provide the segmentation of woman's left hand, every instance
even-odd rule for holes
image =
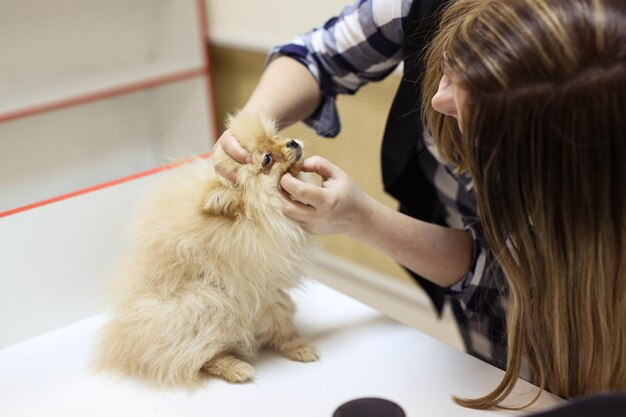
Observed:
[[[282,178],[281,184],[285,191],[283,210],[287,216],[297,222],[307,231],[314,234],[328,234],[343,233],[387,254],[403,265],[442,287],[450,286],[458,282],[470,269],[473,240],[470,232],[429,223],[407,216],[377,201],[363,192],[349,176],[339,168],[323,158],[315,156],[304,161],[303,171],[316,173],[322,177],[321,186],[303,182],[286,173]]]
[[[366,227],[368,215],[371,208],[371,197],[364,193],[346,173],[323,157],[314,156],[304,161],[302,171],[317,174],[323,179],[320,186],[302,181],[286,173],[281,180],[281,185],[288,195],[284,199],[284,211],[287,216],[298,223],[307,231],[313,234],[332,234],[345,233],[349,235],[356,235]]]

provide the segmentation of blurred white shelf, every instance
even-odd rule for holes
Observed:
[[[32,0],[5,0],[0,18],[0,38],[13,41],[0,43],[0,121],[48,109],[68,103],[151,83],[201,72],[205,68],[202,35],[204,18],[201,3],[195,0],[133,0],[129,1],[109,0],[58,0],[53,3],[55,7]]]
[[[57,0],[50,2],[35,0],[3,0],[0,16],[0,96],[0,213],[161,165],[171,159],[207,152],[217,134],[206,37],[206,14],[204,0]]]
[[[206,77],[196,77],[110,98],[93,101],[82,105],[68,107],[52,112],[46,112],[0,124],[0,171],[5,174],[0,176],[0,213],[11,209],[146,170],[170,162],[170,158],[186,158],[193,154],[205,153],[210,149],[213,135],[206,92],[208,88]]]
[[[204,75],[205,69],[201,66],[191,67],[175,62],[137,65],[131,68],[123,68],[112,71],[95,71],[87,75],[63,79],[52,82],[43,79],[37,83],[29,83],[27,88],[21,85],[17,84],[3,90],[0,96],[0,122],[57,109],[145,89]]]

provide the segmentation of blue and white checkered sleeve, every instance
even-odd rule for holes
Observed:
[[[475,300],[477,294],[484,294],[487,289],[493,290],[497,293],[502,292],[504,288],[503,283],[503,272],[500,267],[485,241],[480,224],[477,222],[465,225],[465,230],[469,231],[473,238],[473,242],[472,257],[469,271],[460,281],[448,288],[444,288],[444,292],[458,300],[468,316],[479,309],[476,306],[485,300]]]
[[[267,63],[279,56],[290,56],[305,65],[318,82],[322,93],[322,102],[313,115],[304,121],[321,136],[335,137],[340,132],[340,121],[336,106],[336,94],[353,94],[364,84],[373,81],[379,81],[392,72],[402,59],[402,46],[404,38],[404,21],[409,12],[412,2],[408,0],[361,0],[344,8],[339,15],[328,20],[323,26],[298,37],[289,43],[274,47],[270,52]]]
[[[487,260],[491,258],[489,251],[482,242],[483,239],[479,237],[479,233],[478,230],[470,225],[466,225],[464,229],[471,233],[473,242],[472,255],[469,271],[462,279],[452,286],[447,288],[446,291],[449,295],[459,295],[463,294],[465,298],[471,298],[473,290],[481,285],[481,280],[484,271],[487,264]]]

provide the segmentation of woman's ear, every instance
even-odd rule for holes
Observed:
[[[202,211],[210,216],[235,218],[237,214],[241,212],[243,208],[242,194],[232,187],[224,184],[219,178],[213,178],[206,183],[202,201]]]

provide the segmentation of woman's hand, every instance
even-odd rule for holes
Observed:
[[[286,173],[281,180],[282,187],[290,196],[284,197],[284,213],[298,223],[307,231],[314,234],[327,234],[342,233],[368,244],[390,256],[403,265],[444,288],[453,285],[466,275],[470,267],[472,248],[472,237],[467,231],[454,229],[428,223],[405,215],[377,201],[363,192],[346,173],[325,159],[315,156],[304,161],[303,171],[318,173],[322,178],[322,184],[318,186],[301,181]]]
[[[251,162],[251,156],[249,152],[242,147],[238,139],[228,130],[226,130],[214,145],[213,152],[219,152],[220,149],[228,156],[242,164],[246,164]],[[218,174],[234,183],[236,182],[236,172],[232,171],[226,170],[222,164],[216,163],[215,165],[215,169]]]
[[[284,200],[284,211],[287,216],[298,223],[307,231],[314,234],[331,234],[344,233],[355,237],[364,229],[371,207],[371,197],[364,193],[346,173],[323,157],[314,156],[304,161],[302,170],[320,175],[322,179],[321,186],[303,182],[289,174],[285,174],[281,180],[281,185],[288,195]]]

